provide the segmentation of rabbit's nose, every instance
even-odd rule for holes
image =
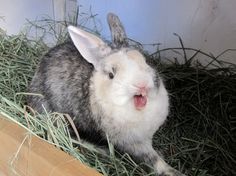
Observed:
[[[141,95],[146,96],[149,88],[145,85],[139,85],[138,87],[137,85],[138,91],[137,93]]]

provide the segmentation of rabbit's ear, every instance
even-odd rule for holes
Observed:
[[[111,52],[111,48],[97,36],[78,28],[73,26],[69,26],[68,29],[68,31],[73,42],[76,47],[81,54],[89,63],[93,64],[95,68],[97,68],[99,59],[100,59],[105,56]]]
[[[111,33],[112,39],[112,43],[116,48],[127,47],[128,45],[126,33],[122,24],[121,21],[120,21],[118,16],[112,13],[108,13],[107,17],[107,21],[109,25]]]

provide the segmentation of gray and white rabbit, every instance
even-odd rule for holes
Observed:
[[[169,166],[152,147],[152,139],[153,135],[164,122],[167,118],[169,107],[169,103],[168,94],[161,78],[152,67],[147,64],[143,55],[137,50],[127,47],[126,35],[118,17],[113,14],[109,14],[108,19],[113,38],[113,48],[109,46],[102,40],[98,37],[79,28],[72,26],[68,27],[69,34],[73,42],[67,42],[52,49],[43,57],[29,88],[30,93],[38,93],[43,95],[43,97],[35,96],[29,96],[27,101],[30,106],[39,112],[43,112],[43,107],[48,111],[67,113],[73,118],[79,133],[92,134],[99,134],[103,140],[107,136],[112,144],[120,151],[128,153],[137,161],[146,163],[152,166],[159,175],[183,176],[183,174]]]

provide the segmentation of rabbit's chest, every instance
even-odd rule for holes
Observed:
[[[151,138],[155,132],[162,125],[166,118],[167,117],[158,117],[156,113],[144,112],[139,112],[135,113],[131,111],[118,111],[120,112],[115,114],[118,114],[114,116],[115,112],[112,117],[109,117],[103,118],[102,125],[105,130],[105,132],[111,136],[112,140],[120,140],[121,138],[125,140],[131,140]]]

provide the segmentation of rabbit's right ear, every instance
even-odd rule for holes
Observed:
[[[97,36],[78,28],[73,26],[69,26],[68,29],[68,31],[73,42],[76,47],[83,57],[90,63],[94,65],[95,69],[99,66],[98,65],[99,59],[100,59],[107,55],[111,52],[111,48]]]

